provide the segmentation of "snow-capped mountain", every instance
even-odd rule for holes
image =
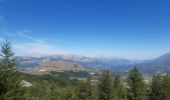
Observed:
[[[73,63],[81,65],[87,68],[94,69],[100,69],[98,70],[104,69],[116,72],[126,72],[133,67],[138,67],[142,73],[149,73],[153,74],[158,73],[165,73],[170,72],[170,53],[167,53],[157,58],[150,60],[138,61],[140,60],[130,60],[121,58],[113,57],[106,57],[102,56],[94,57],[89,57],[85,56],[68,54],[66,55],[59,54],[42,56],[36,57],[30,57],[26,56],[22,57],[17,57],[19,62],[18,67],[20,70],[31,69],[36,67],[43,63],[50,61],[66,61],[73,62]]]
[[[16,58],[18,58],[19,65],[18,63],[18,68],[21,69],[28,69],[33,68],[39,65],[44,62],[49,61],[68,61],[83,65],[84,66],[88,68],[103,69],[108,69],[112,68],[116,66],[126,66],[131,64],[135,64],[138,62],[134,61],[133,61],[121,58],[109,57],[100,56],[96,57],[90,57],[78,55],[67,54],[63,55],[59,54],[54,54],[56,55],[50,55],[35,57],[31,57],[25,56],[21,57],[21,56]]]

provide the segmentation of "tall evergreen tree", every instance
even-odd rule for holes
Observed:
[[[7,39],[2,43],[1,48],[1,52],[0,57],[1,55],[0,64],[0,84],[1,86],[0,91],[1,89],[0,94],[0,99],[3,100],[24,100],[24,91],[22,87],[21,88],[21,83],[20,83],[21,81],[18,74],[16,67],[16,58],[14,57],[14,53],[12,52],[10,43]]]
[[[113,83],[113,99],[116,100],[127,100],[127,93],[125,87],[125,86],[120,79],[121,78],[117,75],[116,75],[114,80]]]
[[[148,99],[147,94],[147,88],[144,82],[142,75],[136,67],[132,69],[129,74],[128,78],[128,82],[129,90],[128,89],[129,94],[130,95],[128,95],[130,100],[147,100]]]
[[[162,84],[162,93],[163,97],[162,100],[170,100],[170,76],[168,75],[167,75],[163,77]]]
[[[99,100],[112,100],[112,82],[113,82],[111,77],[109,71],[103,71],[100,77],[98,86],[99,92]]]
[[[162,89],[162,81],[161,76],[157,75],[159,76],[155,76],[152,78],[152,82],[150,88],[150,99],[153,100],[163,100]]]
[[[86,81],[80,81],[77,88],[77,93],[76,91],[77,95],[77,99],[80,100],[92,100],[93,96],[93,91],[91,83],[89,79]]]

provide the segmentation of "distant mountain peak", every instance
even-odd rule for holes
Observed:
[[[159,57],[154,60],[155,63],[170,63],[170,52],[167,53]]]
[[[165,54],[164,54],[161,56],[159,57],[170,56],[170,52],[169,52]]]

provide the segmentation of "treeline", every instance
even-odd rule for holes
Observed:
[[[98,81],[96,82],[91,81],[90,77],[86,80],[82,80],[80,81],[72,79],[59,77],[49,76],[48,75],[42,76],[35,76],[26,74],[22,74],[17,71],[16,64],[17,66],[16,60],[13,53],[11,49],[10,42],[6,40],[2,43],[0,56],[0,100],[170,100],[170,77],[169,75],[163,76],[158,76],[160,75],[153,76],[152,81],[150,84],[146,84],[142,75],[136,67],[130,70],[127,80],[125,82],[121,80],[120,76],[114,76],[108,71],[103,71],[99,77]],[[21,82],[22,79],[26,79],[31,82],[33,86],[25,88]]]
[[[103,72],[101,75],[97,84],[92,84],[89,80],[85,81],[80,81],[79,84],[76,89],[77,89],[76,96],[77,94],[77,98],[73,100],[170,100],[170,77],[169,75],[163,76],[158,76],[160,75],[155,76],[152,78],[152,82],[150,84],[146,84],[142,75],[137,68],[133,68],[129,73],[129,75],[126,82],[123,82],[118,75],[114,77],[107,71],[103,71]]]

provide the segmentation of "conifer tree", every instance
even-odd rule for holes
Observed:
[[[162,89],[162,81],[161,76],[157,75],[159,76],[155,76],[152,78],[152,82],[150,88],[150,99],[153,100],[163,100]]]
[[[98,86],[99,94],[99,100],[112,100],[112,82],[113,82],[111,77],[109,71],[103,71],[100,77]]]
[[[162,84],[162,96],[163,96],[162,100],[170,100],[170,76],[168,75],[167,75],[163,77]]]
[[[0,64],[0,84],[1,86],[0,91],[1,89],[0,94],[0,100],[23,100],[25,99],[24,94],[24,90],[21,86],[21,81],[17,71],[16,64],[17,64],[16,62],[16,58],[14,57],[14,53],[12,52],[10,43],[7,39],[2,43],[1,48],[1,52],[0,57],[1,55]]]
[[[77,88],[77,93],[76,91],[77,95],[77,99],[80,100],[92,100],[93,93],[92,86],[89,78],[87,81],[80,81]]]
[[[148,99],[147,94],[147,88],[144,82],[142,75],[136,67],[132,69],[129,74],[128,78],[128,82],[129,90],[128,89],[129,95],[128,96],[130,100],[147,100]]]
[[[113,99],[116,100],[127,100],[127,93],[125,87],[125,86],[120,79],[121,78],[117,75],[116,75],[114,80],[113,83]]]

